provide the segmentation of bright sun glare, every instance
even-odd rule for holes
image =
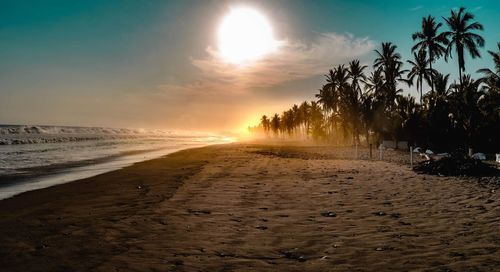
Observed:
[[[232,63],[239,64],[258,59],[267,54],[275,50],[277,46],[277,42],[273,37],[272,29],[267,19],[261,14],[255,10],[250,8],[237,8],[231,10],[229,14],[225,16],[220,26],[218,35],[219,41],[219,49],[224,59]]]

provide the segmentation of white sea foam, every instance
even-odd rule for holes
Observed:
[[[117,139],[134,138],[147,136],[168,137],[184,137],[203,136],[203,133],[186,132],[182,133],[174,131],[170,131],[154,129],[136,129],[118,128],[96,127],[82,127],[60,126],[16,125],[0,125],[0,145],[28,144],[51,143],[70,142],[87,141],[109,139]]]
[[[81,178],[82,169],[85,169],[83,176],[90,176],[102,172],[110,171],[126,165],[112,162],[120,161],[129,163],[149,158],[154,154],[167,154],[177,150],[205,145],[230,142],[232,140],[223,136],[204,133],[137,129],[130,129],[91,127],[81,127],[0,125],[0,198],[10,196],[14,193],[41,188],[67,181],[73,178]]]

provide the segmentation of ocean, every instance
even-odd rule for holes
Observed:
[[[16,125],[0,125],[0,199],[4,199],[26,191],[35,190],[92,176],[122,168],[137,162],[155,158],[184,149],[214,144],[227,143],[234,140],[229,137],[206,133],[137,129],[123,129],[99,127],[40,126]]]

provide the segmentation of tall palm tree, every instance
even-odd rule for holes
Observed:
[[[359,84],[361,80],[366,80],[366,76],[364,74],[364,70],[368,66],[364,65],[360,65],[359,60],[352,60],[349,64],[347,71],[351,82],[350,86],[344,94],[344,101],[345,107],[349,117],[348,121],[349,120],[352,126],[353,137],[354,141],[359,142],[359,136],[361,125],[362,120],[360,115],[361,107],[362,100],[361,99],[362,92]]]
[[[435,71],[428,67],[429,62],[426,57],[426,51],[419,51],[418,54],[414,52],[414,60],[408,60],[407,62],[412,66],[407,76],[408,80],[410,84],[414,81],[415,77],[417,80],[417,88],[420,93],[420,103],[422,106],[423,88],[423,82],[424,78],[429,85],[432,85],[432,79]]]
[[[309,120],[310,106],[308,102],[306,101],[305,101],[299,105],[299,114],[302,125],[302,135],[304,135],[307,139],[307,135],[309,130],[309,124],[310,126]]]
[[[271,122],[271,128],[274,134],[277,136],[280,128],[280,118],[278,114],[277,113],[272,117]]]
[[[366,80],[366,76],[364,74],[364,70],[368,67],[365,65],[360,65],[360,61],[358,60],[354,60],[350,62],[349,61],[348,74],[349,78],[350,77],[351,81],[351,85],[357,92],[361,93],[361,89],[359,84],[359,80],[360,81]]]
[[[329,74],[325,75],[327,83],[323,85],[321,89],[319,89],[319,93],[314,96],[319,99],[318,100],[317,102],[321,104],[325,112],[329,113],[329,112],[334,110],[336,105],[336,76],[334,71],[333,70],[329,70]]]
[[[437,95],[445,97],[448,95],[449,91],[449,86],[448,84],[450,75],[448,74],[445,75],[440,73],[436,73],[434,79],[435,77],[435,81],[436,93]]]
[[[472,58],[480,57],[479,47],[483,47],[485,42],[481,36],[473,32],[475,30],[483,30],[483,25],[477,22],[470,22],[474,19],[474,15],[468,12],[465,12],[465,8],[461,7],[458,12],[451,10],[451,15],[447,18],[443,17],[450,30],[443,33],[443,34],[449,41],[446,51],[445,59],[452,55],[452,50],[454,46],[458,58],[459,72],[459,80],[461,85],[463,82],[462,75],[462,71],[465,71],[464,50],[467,50]]]
[[[269,132],[270,128],[270,122],[269,118],[265,115],[264,114],[261,118],[261,124],[263,129],[266,134]]]
[[[488,68],[479,69],[477,72],[481,73],[485,76],[481,79],[484,84],[485,82],[485,88],[489,90],[496,91],[500,91],[500,41],[497,45],[498,49],[498,52],[490,51],[487,52],[492,56],[494,63],[494,71]]]
[[[365,136],[368,146],[370,143],[370,132],[373,131],[374,121],[376,110],[376,102],[375,95],[370,92],[365,92],[360,99],[360,117],[362,125],[364,129]]]
[[[288,132],[286,133],[291,137],[294,126],[294,123],[293,112],[290,108],[289,110],[283,112],[281,119],[282,121],[282,128],[284,132]]]
[[[385,82],[383,74],[383,70],[380,66],[379,68],[374,70],[367,79],[363,81],[365,89],[365,93],[363,95],[363,101],[361,106],[362,118],[364,123],[366,136],[368,141],[369,136],[369,132],[379,132],[382,130],[380,126],[383,119],[383,115],[385,108],[384,99],[385,101],[383,90]]]
[[[294,104],[291,109],[293,121],[293,128],[295,135],[296,137],[297,135],[297,131],[299,128],[301,122],[301,118],[298,105],[296,104]]]
[[[453,110],[454,108],[453,117],[460,128],[464,132],[469,150],[469,155],[471,155],[473,146],[478,143],[477,138],[479,127],[482,117],[478,102],[484,93],[480,87],[481,81],[472,79],[470,75],[464,75],[462,83],[459,87],[455,84],[451,86],[456,90],[450,95],[453,103]]]
[[[366,92],[365,95],[367,93],[371,95],[376,99],[381,100],[382,93],[381,92],[382,89],[384,84],[384,78],[382,68],[378,67],[380,68],[374,70],[365,80],[362,80]]]
[[[345,136],[347,135],[348,129],[348,122],[350,115],[346,105],[347,105],[347,97],[350,91],[351,87],[349,80],[349,69],[342,65],[340,65],[335,68],[336,77],[335,77],[337,89],[338,101],[337,111],[336,113],[341,120],[342,120],[341,125]]]
[[[422,18],[422,26],[421,31],[415,32],[412,36],[413,41],[418,41],[412,48],[413,52],[417,50],[422,51],[427,51],[428,55],[428,61],[430,69],[432,70],[432,64],[436,59],[441,57],[446,53],[446,49],[445,45],[449,43],[444,33],[438,33],[439,29],[442,25],[442,23],[436,23],[435,18],[429,15],[429,16]],[[431,77],[431,90],[433,93],[434,89],[433,78]]]
[[[311,128],[311,133],[314,139],[319,139],[324,137],[324,133],[323,115],[320,107],[317,102],[313,101],[311,101],[310,106],[310,114],[309,116],[311,125],[310,130]]]
[[[403,91],[397,88],[397,83],[402,80],[402,76],[406,71],[401,69],[402,65],[401,56],[396,50],[397,46],[389,42],[385,43],[382,43],[382,51],[375,50],[377,57],[374,62],[374,69],[382,69],[385,79],[383,88],[384,94],[383,96],[386,104],[389,110],[393,109],[395,105],[395,100],[398,93]]]
[[[375,50],[377,57],[374,62],[374,67],[377,68],[382,67],[384,71],[386,77],[391,76],[391,74],[387,72],[389,71],[388,70],[395,67],[399,64],[402,64],[401,59],[401,55],[398,53],[396,51],[397,46],[389,42],[384,43],[384,41],[382,44],[382,49],[380,52],[379,50]]]
[[[485,135],[490,135],[488,140],[484,142],[490,146],[500,146],[500,144],[494,144],[495,139],[500,139],[500,130],[498,129],[500,126],[500,42],[497,44],[498,50],[497,52],[489,51],[487,52],[493,57],[494,66],[493,70],[486,68],[477,70],[485,76],[479,80],[483,83],[484,96],[481,98],[482,110],[487,113],[483,120],[486,130]]]

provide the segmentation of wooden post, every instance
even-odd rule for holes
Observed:
[[[358,159],[358,144],[356,141],[355,148],[355,159]]]
[[[370,159],[372,159],[372,145],[370,142],[369,147],[369,151]]]
[[[413,149],[411,145],[410,148],[410,166],[413,167]]]
[[[382,160],[383,156],[383,146],[382,143],[379,147],[379,151],[380,149],[379,154],[379,159]]]

